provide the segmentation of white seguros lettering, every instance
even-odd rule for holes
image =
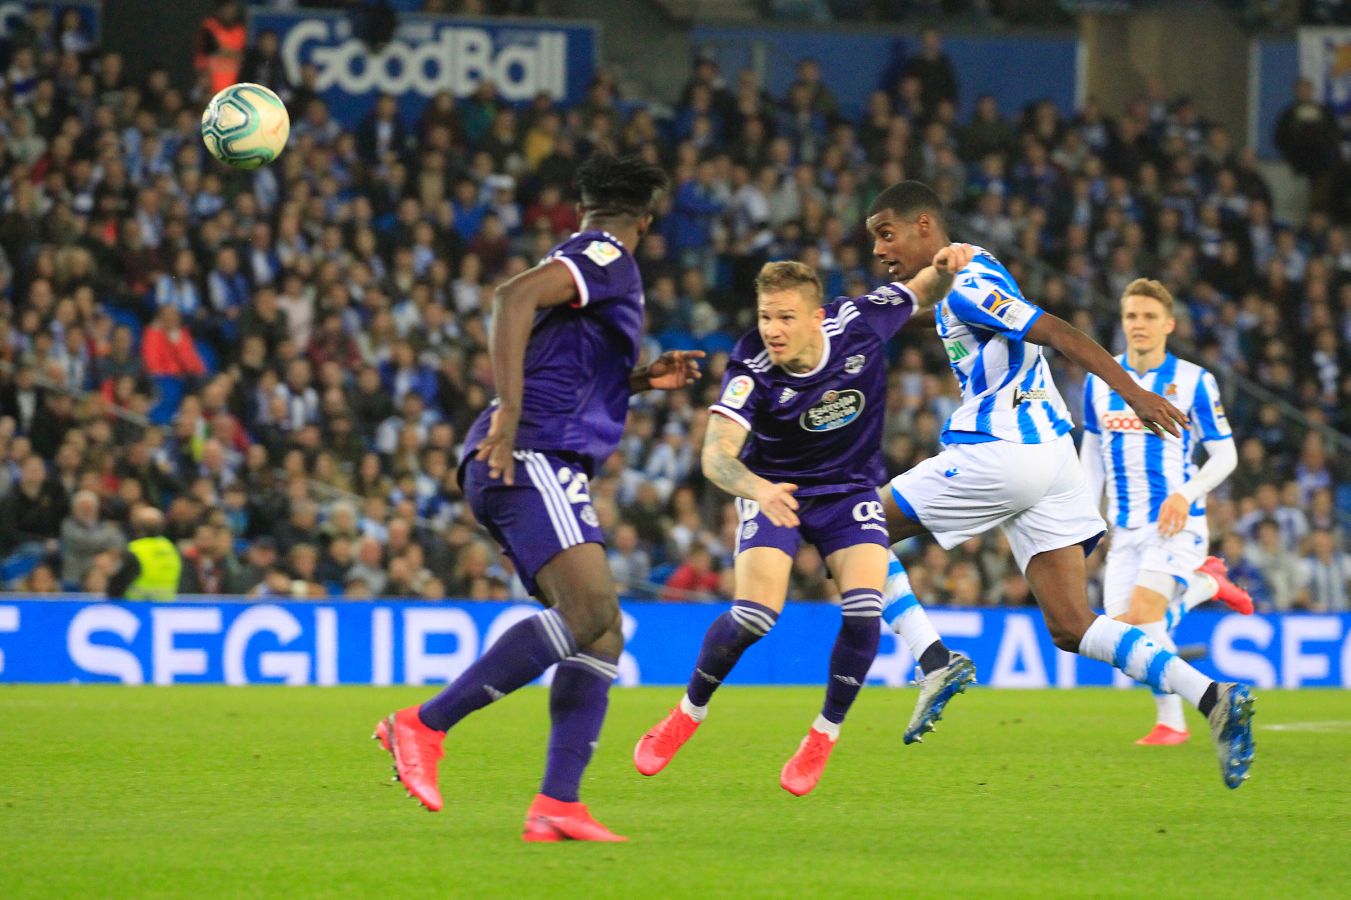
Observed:
[[[334,88],[355,96],[375,92],[398,95],[413,93],[429,98],[445,90],[458,97],[471,95],[482,81],[491,81],[505,100],[528,100],[542,92],[561,100],[566,93],[567,34],[561,31],[517,30],[499,33],[505,40],[495,47],[494,34],[481,28],[451,25],[400,28],[397,38],[373,55],[363,41],[351,36],[346,21],[315,18],[298,22],[286,35],[282,44],[282,57],[292,81],[299,84],[302,65],[312,62],[318,69],[317,90],[324,91]]]

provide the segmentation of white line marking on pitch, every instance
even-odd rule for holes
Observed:
[[[1351,732],[1351,721],[1341,720],[1319,720],[1319,721],[1261,724],[1256,727],[1264,730],[1275,731],[1326,733],[1336,733]]]

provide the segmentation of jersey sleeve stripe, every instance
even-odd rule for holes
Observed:
[[[1210,395],[1207,383],[1208,373],[1202,372],[1198,378],[1193,406],[1193,412],[1196,416],[1201,426],[1202,440],[1217,440],[1232,436],[1232,432],[1227,429],[1221,429],[1214,412],[1214,399]]]
[[[573,279],[578,295],[578,300],[574,305],[578,307],[584,307],[590,302],[589,291],[585,280],[575,262],[562,255],[553,258],[565,265]]]
[[[753,431],[752,427],[749,421],[742,415],[724,406],[718,405],[714,405],[710,407],[710,412],[721,414],[726,417],[739,424],[748,431]]]

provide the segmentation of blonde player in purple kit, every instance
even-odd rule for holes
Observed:
[[[757,277],[758,329],[743,336],[734,348],[719,401],[713,405],[702,457],[705,476],[735,497],[740,517],[735,563],[736,602],[709,627],[686,693],[676,707],[641,739],[635,749],[635,765],[644,776],[659,773],[702,722],[711,696],[745,651],[772,628],[783,608],[793,559],[802,538],[816,546],[842,591],[841,626],[832,652],[824,706],[798,750],[781,770],[780,786],[799,797],[816,787],[840,732],[840,726],[866,678],[879,646],[883,586],[888,570],[890,540],[876,485],[885,479],[881,448],[887,377],[886,345],[916,309],[931,306],[951,289],[953,275],[972,258],[967,244],[940,249],[930,266],[905,285],[886,285],[865,296],[822,303],[822,287],[812,267],[796,262],[768,263]],[[946,666],[949,653],[930,631]]]
[[[459,480],[475,516],[504,548],[527,587],[548,609],[508,629],[473,665],[429,702],[394,712],[377,725],[376,736],[393,757],[398,779],[431,812],[443,806],[436,775],[446,732],[470,713],[527,684],[558,664],[550,690],[551,730],[544,781],[527,814],[523,838],[528,841],[623,841],[592,818],[578,797],[579,784],[600,732],[623,644],[618,603],[587,481],[618,446],[632,393],[648,389],[680,389],[698,376],[697,352],[669,352],[646,368],[636,368],[644,322],[642,282],[632,252],[652,221],[652,202],[667,183],[663,172],[639,159],[597,154],[577,170],[583,229],[556,247],[542,263],[504,283],[495,293],[491,353],[498,398],[472,425],[466,437]]]

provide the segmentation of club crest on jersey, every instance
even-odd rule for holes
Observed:
[[[844,370],[847,374],[856,374],[862,369],[866,362],[866,356],[862,354],[849,356],[845,361]]]
[[[1163,396],[1170,398],[1177,397],[1178,391],[1176,383],[1168,383],[1165,387],[1163,394]]]
[[[798,392],[794,389],[790,387],[785,387],[779,395],[778,398],[778,403],[782,404],[786,403],[796,396]]]
[[[592,241],[582,253],[599,266],[603,267],[612,263],[621,257],[622,251],[611,243],[603,241]]]
[[[817,403],[802,413],[799,419],[802,428],[810,432],[825,432],[844,427],[859,417],[865,405],[865,397],[861,391],[851,389],[843,391],[830,390],[825,393]]]
[[[745,403],[753,389],[754,383],[751,377],[746,375],[737,375],[728,382],[720,402],[725,406],[736,409],[744,408]]]

